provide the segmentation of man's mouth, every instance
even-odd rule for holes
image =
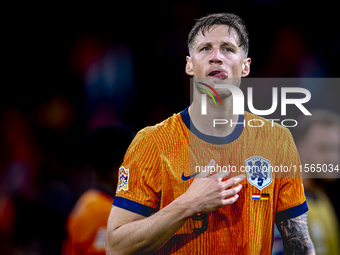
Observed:
[[[215,70],[211,72],[207,75],[210,76],[222,79],[228,78],[228,76],[226,72],[218,70]]]

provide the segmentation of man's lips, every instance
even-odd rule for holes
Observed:
[[[211,72],[207,75],[210,76],[218,78],[222,78],[220,79],[224,78],[228,78],[228,74],[226,72],[218,70],[215,70]]]

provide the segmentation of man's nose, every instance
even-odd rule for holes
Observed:
[[[214,50],[212,54],[210,60],[209,58],[209,63],[212,64],[217,64],[221,65],[223,62],[221,54],[219,50]]]

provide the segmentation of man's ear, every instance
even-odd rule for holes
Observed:
[[[186,56],[186,66],[185,70],[188,75],[193,76],[194,76],[194,74],[192,62],[191,58],[188,56]]]
[[[249,75],[250,71],[250,69],[251,59],[249,58],[245,58],[243,61],[242,68],[242,72],[241,77],[245,77]]]

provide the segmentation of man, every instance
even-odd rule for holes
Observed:
[[[299,124],[293,131],[294,136],[301,159],[302,166],[319,166],[324,169],[320,173],[318,169],[312,172],[307,172],[303,179],[306,197],[309,208],[309,213],[308,222],[311,238],[315,246],[316,254],[323,255],[340,254],[339,237],[339,226],[336,214],[331,202],[325,190],[336,185],[340,174],[335,169],[339,167],[340,159],[340,116],[327,110],[316,109],[318,110],[311,110],[312,117],[302,117],[298,120]],[[334,191],[335,195],[339,193]]]
[[[271,254],[273,225],[277,222],[285,243],[285,254],[315,254],[308,232],[306,211],[308,210],[303,193],[301,178],[281,178],[288,176],[278,174],[276,178],[270,177],[260,181],[250,173],[246,176],[239,171],[250,163],[261,162],[261,171],[264,163],[275,165],[300,164],[295,145],[288,130],[278,125],[271,126],[271,122],[264,121],[265,125],[259,129],[243,125],[256,116],[249,113],[242,115],[233,115],[233,97],[228,89],[213,87],[217,84],[226,83],[240,86],[240,78],[249,75],[251,59],[247,57],[248,49],[248,36],[243,22],[237,15],[221,13],[209,15],[198,20],[189,35],[188,44],[190,56],[186,57],[186,73],[194,77],[193,88],[193,101],[190,107],[153,127],[147,127],[139,132],[127,151],[119,172],[126,177],[119,186],[108,223],[107,242],[107,254],[192,254]],[[232,166],[239,170],[234,173],[223,171],[213,174],[213,170],[221,166]],[[210,95],[212,91],[216,96],[207,97],[206,104],[208,114],[202,115],[202,95]],[[227,119],[235,125],[212,125],[214,119]],[[197,172],[197,167],[203,170]]]
[[[131,141],[131,137],[130,133],[121,129],[110,127],[103,127],[95,130],[89,136],[87,146],[88,147],[87,154],[88,160],[95,173],[95,182],[92,188],[86,191],[79,199],[73,209],[67,221],[66,228],[68,236],[64,246],[63,254],[70,255],[105,255],[105,245],[107,221],[112,205],[118,181],[117,179],[118,175],[117,170],[122,161],[124,153]]]

